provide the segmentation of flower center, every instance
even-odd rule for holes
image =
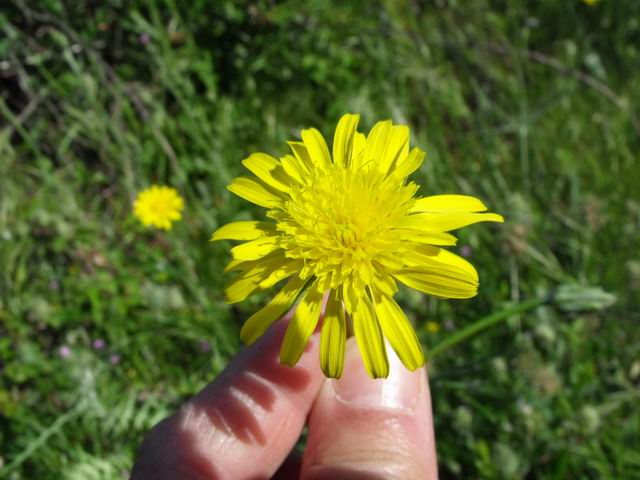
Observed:
[[[333,288],[349,277],[353,280],[361,279],[364,285],[372,281],[377,262],[381,261],[394,250],[393,245],[399,241],[399,235],[393,229],[413,204],[413,197],[418,187],[414,184],[403,185],[402,180],[384,175],[372,168],[357,172],[334,164],[330,169],[317,170],[315,175],[309,178],[306,184],[292,189],[283,211],[270,211],[269,215],[277,221],[277,229],[282,232],[281,241],[288,257],[303,260],[305,264],[300,276],[307,277],[313,275],[321,278],[329,276],[328,285]]]

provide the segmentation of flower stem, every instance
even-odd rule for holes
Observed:
[[[535,308],[548,302],[550,298],[537,298],[524,301],[504,310],[496,312],[486,316],[457,332],[449,336],[430,350],[427,355],[427,360],[432,359],[443,352],[459,344],[478,333],[495,325],[507,319],[512,316]]]

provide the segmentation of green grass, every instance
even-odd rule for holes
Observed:
[[[440,2],[380,1],[124,1],[86,2],[12,0],[0,7],[0,436],[0,478],[122,479],[144,432],[218,374],[239,346],[238,327],[264,298],[228,307],[221,296],[229,245],[207,243],[214,228],[233,219],[257,218],[260,212],[230,195],[224,186],[242,170],[240,161],[253,151],[284,153],[286,141],[309,125],[330,133],[342,112],[361,112],[366,128],[382,117],[410,124],[414,143],[426,149],[429,158],[414,176],[424,192],[474,194],[508,219],[504,226],[474,226],[461,233],[461,245],[471,245],[471,259],[481,273],[481,294],[469,301],[439,301],[403,290],[400,296],[427,349],[487,315],[545,295],[555,285],[575,282],[600,287],[616,295],[616,305],[604,311],[566,312],[548,305],[521,313],[439,355],[430,365],[440,466],[443,478],[640,478],[640,313],[640,120],[640,2],[603,0],[591,7],[579,0]],[[167,234],[143,230],[131,216],[131,204],[136,192],[152,183],[171,184],[187,199],[185,219]],[[428,320],[444,326],[438,334],[425,330]],[[95,339],[105,339],[106,348],[93,348]],[[69,359],[59,355],[63,345],[71,349]]]

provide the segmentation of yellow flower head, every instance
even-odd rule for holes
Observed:
[[[184,207],[184,201],[175,189],[167,186],[153,186],[140,192],[134,202],[134,214],[144,226],[151,226],[160,229],[168,230],[172,228],[172,222],[179,221],[182,217],[181,212]]]
[[[430,321],[425,324],[425,329],[430,333],[438,333],[440,330],[440,324],[434,321]]]
[[[425,155],[419,148],[409,149],[409,127],[386,121],[378,122],[367,136],[357,131],[358,115],[347,114],[340,119],[335,132],[331,154],[321,133],[315,129],[302,130],[302,142],[289,142],[292,152],[278,160],[264,153],[253,154],[242,162],[256,177],[237,177],[228,188],[232,193],[267,209],[268,221],[244,221],[227,224],[213,233],[212,240],[228,239],[246,242],[231,249],[233,259],[224,271],[241,271],[224,289],[229,303],[239,302],[256,292],[270,288],[284,279],[289,279],[268,304],[249,318],[241,329],[241,339],[247,343],[253,342],[299,299],[299,304],[285,334],[280,356],[281,362],[292,367],[297,363],[320,318],[324,296],[328,297],[321,331],[320,364],[327,377],[340,377],[343,369],[348,318],[352,319],[354,332],[367,372],[374,378],[387,377],[389,370],[384,338],[388,341],[406,367],[412,371],[425,363],[419,341],[410,323],[393,298],[399,281],[417,290],[442,298],[468,298],[477,294],[478,274],[470,262],[440,247],[456,244],[456,238],[447,232],[477,222],[486,221],[503,222],[501,215],[486,212],[485,204],[473,197],[457,195],[416,197],[418,186],[405,178],[420,166]]]

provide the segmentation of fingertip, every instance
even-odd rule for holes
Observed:
[[[425,367],[412,372],[406,370],[394,352],[389,352],[390,374],[387,380],[374,380],[367,375],[354,342],[350,340],[347,347],[344,376],[339,380],[327,380],[324,385],[312,409],[309,421],[309,436],[303,462],[303,478],[311,479],[372,478],[415,478],[426,479],[437,478],[437,469],[430,396]]]
[[[389,376],[385,379],[372,379],[364,369],[357,346],[350,339],[346,357],[344,374],[342,378],[329,382],[337,401],[351,405],[356,408],[388,409],[412,413],[418,404],[425,400],[425,391],[428,387],[427,382],[423,380],[426,372],[422,369],[408,371],[387,345],[390,370]]]

